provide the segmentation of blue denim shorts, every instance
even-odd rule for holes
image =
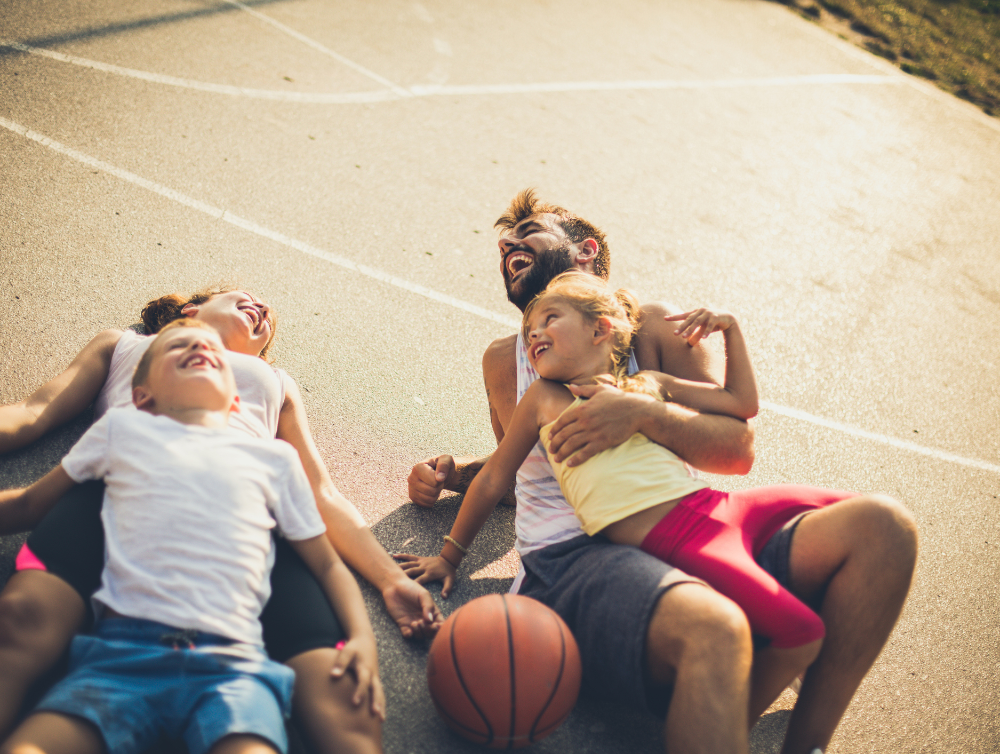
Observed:
[[[35,711],[49,711],[80,717],[94,724],[102,735],[107,751],[121,754],[144,751],[162,736],[186,741],[190,754],[204,754],[220,739],[231,734],[253,734],[268,740],[283,754],[288,750],[284,719],[289,715],[294,674],[289,668],[268,659],[261,649],[203,632],[179,630],[161,623],[127,618],[113,618],[98,622],[93,635],[76,636],[71,644],[69,673],[41,701]]]

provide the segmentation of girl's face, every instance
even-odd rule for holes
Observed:
[[[232,291],[216,295],[201,305],[189,304],[182,310],[185,315],[194,317],[212,326],[219,334],[226,348],[233,351],[258,356],[272,338],[272,316],[269,306],[246,291]]]
[[[529,360],[541,377],[565,383],[577,381],[584,382],[595,376],[610,371],[610,340],[599,322],[588,321],[580,312],[563,300],[553,297],[543,299],[534,308],[530,322],[527,345]]]

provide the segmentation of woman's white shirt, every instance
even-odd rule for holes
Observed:
[[[240,411],[230,414],[230,427],[243,431],[255,437],[272,438],[276,436],[280,411],[285,398],[287,384],[291,379],[284,370],[273,368],[257,357],[230,351],[227,354],[233,371],[240,400]],[[115,348],[107,380],[95,400],[94,413],[95,422],[111,408],[125,408],[133,405],[131,382],[137,364],[153,340],[152,336],[141,335],[126,329]]]

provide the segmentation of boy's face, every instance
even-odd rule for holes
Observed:
[[[159,337],[150,347],[154,349],[146,383],[133,389],[133,401],[138,408],[158,414],[186,410],[228,411],[235,409],[238,402],[234,378],[221,338],[213,331],[200,328],[185,327],[172,330]]]

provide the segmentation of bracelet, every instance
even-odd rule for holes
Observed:
[[[461,544],[456,540],[449,535],[444,535],[443,539],[457,548],[461,552],[463,556],[468,555],[468,549]]]
[[[453,563],[447,558],[442,554],[438,555],[440,557],[447,562],[457,571],[459,566]]]

